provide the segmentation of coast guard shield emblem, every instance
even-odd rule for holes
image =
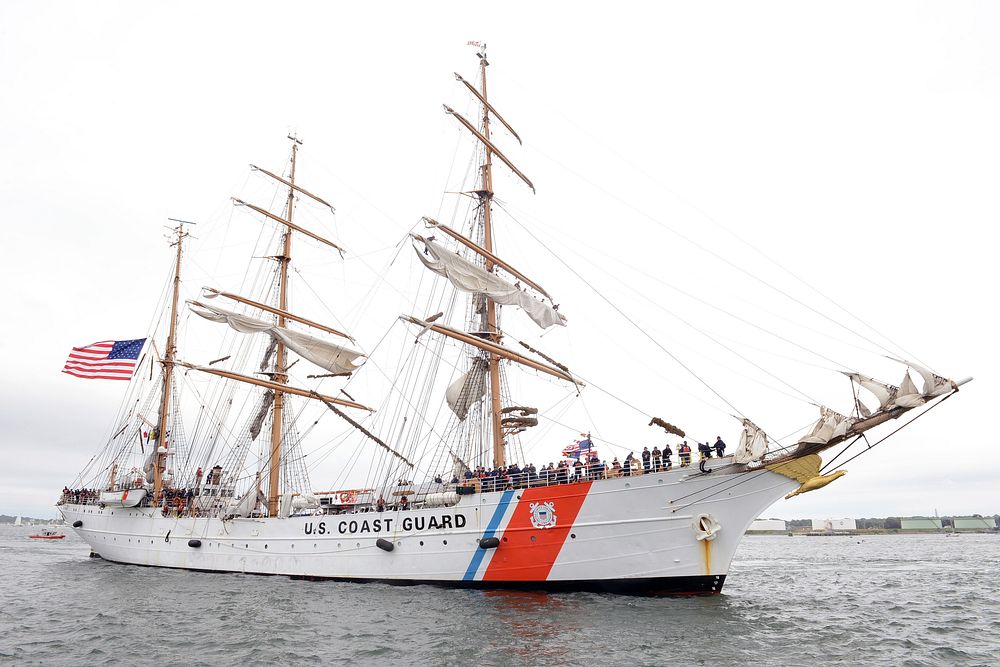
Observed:
[[[554,527],[558,518],[554,512],[554,502],[530,503],[531,518],[531,522],[534,527],[542,529]]]

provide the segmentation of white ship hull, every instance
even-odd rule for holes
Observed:
[[[527,588],[543,590],[603,590],[647,594],[712,594],[720,591],[737,546],[750,523],[773,502],[799,485],[792,479],[764,470],[733,474],[700,474],[694,466],[661,473],[461,496],[458,504],[449,507],[221,521],[216,518],[164,516],[160,510],[68,504],[59,506],[65,519],[102,559],[120,563],[195,570],[409,584],[422,583],[487,588]],[[494,538],[500,543],[494,548],[482,548]]]

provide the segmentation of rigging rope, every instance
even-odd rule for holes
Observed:
[[[806,304],[777,287],[759,278],[684,235],[640,209],[632,203],[612,193],[568,166],[534,146],[535,150],[545,158],[614,200],[629,207],[637,213],[695,247],[714,257],[827,320],[883,350],[892,353],[889,349]],[[704,211],[671,189],[658,182],[615,151],[606,146],[601,139],[589,133],[559,111],[555,110],[570,123],[589,134],[592,140],[603,145],[624,162],[648,178],[651,182],[665,190],[709,221],[736,239],[851,317],[901,350],[909,357],[926,366],[896,343],[800,277],[724,226]]]
[[[542,247],[546,249],[561,264],[644,336],[659,348],[712,393],[721,400],[740,416],[745,418],[743,413],[676,356],[653,337],[642,327],[633,320],[612,301],[602,294],[573,267],[539,239],[533,232],[517,220],[504,209],[512,219]]]

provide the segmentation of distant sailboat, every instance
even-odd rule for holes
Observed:
[[[16,517],[16,518],[13,525],[16,527],[22,527],[23,523],[22,521],[22,517],[20,515]]]

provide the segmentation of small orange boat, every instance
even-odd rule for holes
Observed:
[[[44,530],[37,534],[28,536],[33,539],[63,539],[66,535],[49,530]]]

